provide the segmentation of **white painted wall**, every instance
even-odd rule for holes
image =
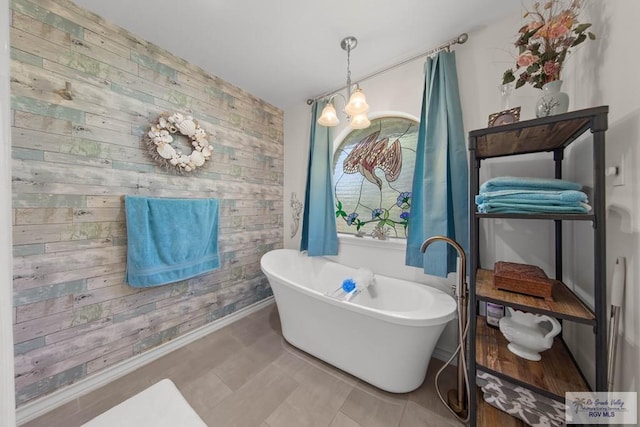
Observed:
[[[633,0],[618,0],[614,2],[593,2],[583,15],[584,21],[593,23],[598,40],[580,45],[568,60],[563,75],[563,88],[571,97],[570,111],[600,105],[610,105],[607,157],[609,165],[616,165],[624,157],[626,185],[616,188],[607,180],[608,231],[606,264],[610,283],[615,257],[625,256],[627,260],[627,287],[615,387],[622,391],[637,391],[640,375],[640,311],[640,292],[635,289],[640,279],[640,149],[640,88],[637,77],[640,61],[629,33],[640,15],[640,2]],[[514,61],[515,49],[512,44],[522,23],[519,13],[470,32],[467,44],[455,47],[465,131],[486,127],[488,115],[502,109],[499,87],[502,74]],[[484,232],[482,265],[490,265],[497,260],[535,263],[553,273],[553,225],[543,221],[502,221],[486,221]],[[419,116],[423,79],[422,70],[423,60],[417,60],[361,84],[373,111],[402,111]],[[310,108],[301,100],[301,105],[285,110],[285,196],[295,192],[303,201],[306,175]],[[395,245],[365,247],[341,242],[340,260],[356,264],[367,263],[375,272],[406,277],[425,283],[430,280],[419,271],[403,264],[403,248]],[[568,226],[566,274],[578,292],[591,289],[592,259],[588,250],[592,237],[589,223]],[[483,162],[481,180],[490,176],[507,175],[553,176],[553,166],[548,155],[533,155]],[[590,175],[591,168],[590,150],[587,144],[573,144],[577,147],[569,150],[564,177],[582,182]],[[587,373],[592,371],[592,332],[568,327],[564,336],[574,348],[576,357]],[[538,91],[528,86],[513,92],[510,106],[522,106],[521,121],[533,118]],[[285,202],[285,247],[299,248],[300,231],[290,239],[291,210]]]
[[[640,281],[640,90],[637,75],[640,64],[634,39],[628,35],[640,16],[640,3],[632,0],[609,2],[592,2],[588,15],[595,28],[602,28],[600,40],[589,51],[590,55],[582,55],[573,63],[572,78],[569,88],[572,97],[579,106],[609,105],[610,109],[606,148],[607,164],[618,165],[623,161],[625,185],[615,188],[609,178],[607,188],[607,256],[608,280],[610,284],[615,259],[620,256],[626,257],[627,264],[626,285],[620,341],[615,379],[615,389],[623,391],[638,391],[640,375],[640,293],[637,286]],[[577,152],[571,167],[579,177],[589,163],[588,153]],[[587,245],[580,238],[588,234],[584,232],[585,223],[576,228],[574,254],[580,254]],[[590,331],[583,328],[577,331],[571,331],[575,342],[589,342]],[[572,267],[577,272],[584,271],[584,262],[577,256]],[[590,357],[592,353],[587,351],[577,357],[584,364],[592,364]]]
[[[0,254],[0,425],[9,427],[15,425],[14,374],[12,312],[12,268],[11,197],[11,159],[9,81],[9,13],[7,0],[0,0],[0,168],[0,222]]]

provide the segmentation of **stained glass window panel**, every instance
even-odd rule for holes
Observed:
[[[338,232],[351,234],[372,235],[382,232],[391,237],[406,238],[406,226],[410,220],[411,190],[419,124],[416,120],[401,116],[386,116],[371,120],[371,124],[367,129],[351,130],[338,145],[333,157],[337,226]]]

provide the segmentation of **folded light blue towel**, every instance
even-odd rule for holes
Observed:
[[[482,203],[477,206],[479,213],[522,213],[526,214],[543,213],[587,213],[591,211],[591,207],[584,203],[574,203],[566,205],[546,205],[523,203],[496,202],[492,202]]]
[[[187,279],[218,268],[220,264],[218,253],[218,199],[195,199],[151,198],[139,196],[125,196],[125,202],[127,237],[127,263],[124,281],[133,287],[145,287],[156,286]]]
[[[508,177],[498,177],[490,179],[481,185],[480,189],[480,193],[503,190],[523,189],[534,190],[579,190],[583,187],[581,184],[565,180],[557,179],[540,178],[530,177]]]
[[[587,196],[584,192],[572,190],[555,191],[539,190],[500,190],[480,193],[475,198],[476,203],[479,204],[491,201],[510,202],[516,202],[542,204],[563,204],[579,202],[587,203]]]

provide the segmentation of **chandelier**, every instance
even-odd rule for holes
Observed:
[[[344,111],[349,122],[349,126],[353,129],[360,129],[367,128],[370,124],[367,114],[369,109],[364,92],[359,87],[356,82],[355,89],[352,93],[352,88],[350,66],[350,53],[357,45],[357,40],[354,36],[344,37],[340,44],[341,48],[347,52],[347,96],[350,100],[346,102],[346,98],[340,93],[336,93],[330,96],[317,123],[323,126],[332,127],[338,125],[339,121],[333,101],[336,96],[341,96],[345,100],[346,104]]]

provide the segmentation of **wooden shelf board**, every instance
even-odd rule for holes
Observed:
[[[527,424],[503,411],[488,404],[483,399],[481,390],[478,386],[477,399],[477,414],[476,423],[477,427],[494,427],[498,426],[503,427],[525,427]]]
[[[544,314],[554,317],[592,325],[595,324],[595,315],[565,284],[559,281],[554,281],[553,296],[555,301],[549,301],[535,297],[497,289],[493,285],[493,271],[485,269],[478,269],[476,273],[476,298],[510,306],[517,309]]]
[[[471,131],[469,135],[477,158],[488,158],[548,151],[563,149],[592,126],[592,120],[598,116],[608,113],[608,107],[604,106],[575,111],[568,113],[499,126]]]
[[[591,391],[577,367],[567,348],[559,338],[555,338],[553,348],[541,353],[543,360],[536,362],[527,360],[512,353],[507,347],[508,342],[501,332],[497,329],[487,326],[483,318],[478,317],[476,335],[476,355],[477,369],[501,376],[514,383],[524,385],[542,394],[563,402],[565,391]]]

